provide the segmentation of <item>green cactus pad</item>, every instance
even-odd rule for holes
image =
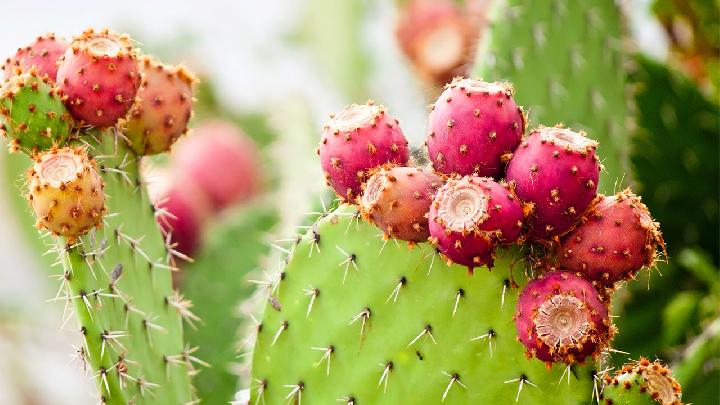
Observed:
[[[31,154],[35,151],[46,150],[55,144],[61,146],[69,136],[73,121],[61,100],[47,78],[41,78],[33,71],[13,78],[5,84],[0,93],[0,124],[11,141],[10,148]]]
[[[488,80],[510,80],[516,91],[515,100],[529,112],[530,129],[540,124],[551,126],[561,122],[576,130],[585,130],[590,137],[599,141],[598,153],[607,172],[600,183],[598,192],[612,193],[616,182],[621,181],[627,172],[628,146],[627,112],[622,47],[622,33],[621,14],[615,2],[603,0],[538,0],[534,1],[508,0],[495,2],[491,10],[491,26],[481,40],[473,74]]]
[[[94,136],[86,136],[90,154],[96,156],[105,182],[108,210],[103,227],[83,237],[74,246],[65,246],[64,239],[57,239],[57,249],[64,273],[58,276],[63,285],[59,293],[59,299],[73,305],[83,339],[78,353],[89,365],[100,392],[101,402],[111,404],[177,404],[191,401],[190,376],[199,365],[194,356],[193,347],[183,345],[183,324],[182,315],[187,309],[183,299],[172,290],[169,257],[154,218],[154,211],[140,182],[138,171],[138,157],[106,133],[102,142]]]
[[[655,404],[672,405],[681,404],[681,387],[672,376],[671,371],[658,361],[651,362],[642,358],[638,361],[625,365],[612,377],[604,376],[605,384],[601,396],[600,403],[610,405],[640,405],[645,404],[650,405]]]
[[[512,250],[502,251],[494,270],[477,269],[471,277],[462,266],[448,267],[428,244],[421,244],[410,249],[406,243],[383,242],[379,229],[358,221],[354,208],[342,207],[321,219],[296,245],[291,258],[272,291],[257,338],[253,360],[251,402],[282,403],[294,397],[299,402],[330,404],[339,400],[357,404],[440,403],[514,403],[518,397],[522,403],[581,403],[590,401],[593,387],[593,364],[571,368],[567,376],[565,365],[554,365],[550,371],[541,361],[526,358],[524,346],[517,341],[513,315],[520,289],[512,283],[525,284],[526,278],[519,263],[511,275],[512,264],[520,253]]]

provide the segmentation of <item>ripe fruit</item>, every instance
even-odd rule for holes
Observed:
[[[429,120],[429,134],[427,140],[428,153],[434,169],[439,173],[496,177],[501,176],[507,159],[520,142],[525,129],[525,119],[522,109],[517,106],[513,98],[511,85],[504,83],[491,83],[470,79],[457,78],[447,86],[434,105]]]
[[[358,200],[363,216],[383,230],[388,236],[411,242],[425,242],[429,236],[427,215],[435,193],[442,183],[442,179],[433,173],[412,167],[384,167],[375,172],[369,179],[364,187],[362,196]]]
[[[36,157],[34,165],[29,171],[29,192],[28,199],[37,218],[37,226],[48,230],[56,235],[66,236],[71,243],[92,228],[100,225],[105,211],[105,196],[103,192],[104,184],[97,170],[95,161],[91,159],[83,148],[54,148]]]
[[[328,185],[332,187],[340,198],[351,203],[362,191],[361,185],[366,180],[370,170],[388,163],[405,166],[409,158],[408,143],[397,120],[386,114],[385,108],[367,103],[366,105],[351,105],[333,116],[324,127],[320,146],[318,152]]]
[[[203,123],[195,128],[192,134],[180,141],[173,151],[172,162],[176,176],[181,179],[196,183],[198,187],[207,197],[217,211],[234,203],[247,200],[256,194],[262,186],[262,165],[257,146],[238,128],[230,122],[217,120]]]
[[[542,126],[534,129],[516,150],[507,170],[506,180],[511,182],[518,196],[523,200],[534,204],[534,209],[528,220],[531,238],[542,240],[549,240],[570,230],[595,197],[601,166],[595,154],[597,142],[567,128]]]
[[[653,266],[656,260],[656,253],[658,245],[664,248],[664,242],[657,223],[653,221],[647,208],[639,198],[628,189],[613,196],[600,196],[596,204],[592,205],[576,228],[562,238],[558,251],[558,265],[572,271],[582,273],[585,278],[610,286],[616,281],[632,278],[636,272],[644,266]]]
[[[492,266],[495,245],[514,243],[519,237],[522,229],[523,211],[522,205],[512,192],[502,185],[488,178],[466,176],[461,178],[451,178],[436,194],[429,213],[430,240],[450,261],[464,265],[470,269],[484,265]]]
[[[140,75],[135,53],[130,40],[126,35],[116,35],[107,31],[97,32],[88,30],[74,40],[71,46],[61,59],[57,75],[57,86],[63,97],[63,101],[73,116],[87,124],[102,127],[114,126],[118,119],[124,117],[133,103],[140,83]]]
[[[40,77],[47,75],[48,79],[55,82],[58,68],[58,59],[68,50],[69,45],[63,38],[56,37],[52,32],[43,36],[39,36],[28,46],[18,49],[16,53],[13,57],[7,59],[2,68],[5,78],[8,79],[15,75],[28,71],[31,67],[35,66]]]
[[[522,291],[516,308],[515,321],[519,339],[528,350],[528,355],[546,362],[562,362],[569,364],[582,362],[588,357],[595,358],[608,345],[613,333],[607,307],[602,301],[599,294],[589,281],[568,272],[554,271],[528,283]]]
[[[177,138],[187,132],[187,125],[192,115],[193,97],[193,86],[197,79],[182,66],[173,66],[160,64],[149,57],[143,56],[140,63],[143,79],[137,94],[138,100],[130,110],[125,128],[125,135],[129,139],[131,147],[140,155],[151,155],[168,151]]]

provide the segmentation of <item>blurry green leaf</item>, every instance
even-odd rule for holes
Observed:
[[[681,292],[674,296],[664,309],[663,314],[663,342],[667,345],[675,345],[681,342],[693,329],[693,325],[697,320],[695,315],[698,303],[703,294],[695,292]]]

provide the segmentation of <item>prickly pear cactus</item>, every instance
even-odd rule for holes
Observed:
[[[520,286],[527,281],[522,265],[512,266],[522,253],[514,250],[504,251],[492,273],[480,268],[470,277],[463,266],[447,266],[429,244],[423,244],[410,249],[405,242],[383,241],[381,230],[359,221],[354,208],[343,207],[324,216],[298,242],[287,265],[271,288],[274,292],[260,325],[253,362],[252,402],[281,403],[290,399],[312,403],[332,403],[339,400],[349,403],[400,403],[406,401],[462,403],[512,403],[519,399],[526,403],[580,403],[589,401],[593,390],[593,364],[584,367],[555,365],[548,371],[542,362],[526,358],[512,319]]]

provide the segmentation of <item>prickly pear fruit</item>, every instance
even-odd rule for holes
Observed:
[[[262,178],[261,161],[257,147],[252,140],[233,124],[225,121],[216,120],[206,122],[196,127],[191,135],[181,140],[173,150],[172,163],[176,177],[194,182],[206,196],[216,210],[223,209],[236,202],[244,201],[254,196],[262,186]]]
[[[388,167],[380,169],[371,175],[364,188],[362,196],[357,200],[364,218],[375,224],[391,237],[411,242],[425,242],[429,236],[427,215],[435,193],[442,183],[442,179],[434,173],[413,167]]]
[[[401,49],[417,70],[419,74],[434,84],[445,84],[455,76],[464,75],[476,41],[478,32],[471,20],[465,15],[450,0],[413,0],[401,9],[396,28],[396,38]]]
[[[613,377],[607,374],[603,376],[604,387],[600,399],[600,403],[609,405],[614,404],[618,405],[625,404],[651,404],[656,403],[664,405],[681,405],[682,390],[680,384],[671,376],[672,371],[659,361],[651,362],[647,359],[642,357],[638,361],[624,365]]]
[[[405,166],[409,158],[408,143],[396,119],[388,115],[383,107],[369,103],[365,105],[352,105],[334,115],[324,127],[318,152],[328,185],[332,187],[340,198],[351,203],[362,192],[361,184],[366,181],[369,170],[388,163]]]
[[[533,211],[528,219],[531,237],[540,240],[549,240],[570,230],[595,197],[601,166],[595,153],[597,142],[567,128],[541,126],[531,132],[515,152],[508,166],[506,180],[512,183],[516,193],[523,200],[534,204]]]
[[[568,272],[556,271],[547,273],[527,284],[520,295],[516,308],[515,321],[519,339],[528,350],[528,355],[546,362],[563,362],[568,364],[581,363],[588,357],[596,358],[608,345],[613,333],[607,307],[596,290],[589,281]]]
[[[657,223],[652,218],[645,204],[629,188],[613,196],[600,196],[597,203],[593,204],[583,216],[579,226],[562,238],[558,251],[558,265],[569,270],[582,273],[585,278],[610,286],[617,281],[631,278],[644,266],[653,266],[656,260],[658,246],[664,249],[664,242]]]
[[[70,48],[61,58],[57,76],[57,88],[62,94],[64,103],[76,119],[90,125],[101,127],[113,126],[120,118],[124,117],[134,102],[141,78],[135,52],[127,35],[116,35],[106,30],[99,32],[88,30],[74,40]]]
[[[430,240],[449,261],[466,266],[470,269],[484,265],[493,266],[493,258],[496,245],[514,243],[519,237],[522,229],[523,207],[511,190],[489,178],[465,176],[461,178],[451,178],[437,192],[430,209],[429,218]]]
[[[130,146],[140,155],[151,155],[168,151],[177,138],[187,132],[187,126],[192,114],[193,96],[193,88],[196,78],[182,66],[173,66],[161,64],[147,56],[143,56],[140,61],[141,70],[143,78],[137,94],[138,100],[130,110],[124,132],[130,142]]]
[[[514,103],[512,87],[506,83],[491,83],[470,79],[455,78],[446,88],[434,105],[429,120],[429,134],[426,141],[430,160],[438,173],[497,177],[501,176],[507,159],[520,142],[525,129],[525,120],[523,110]]]
[[[54,145],[62,145],[69,135],[73,124],[73,120],[46,76],[40,77],[35,67],[28,71],[12,77],[5,85],[0,96],[0,132],[4,132],[11,139],[10,150],[22,150],[27,153],[31,154],[44,149],[48,149]]]
[[[197,250],[201,243],[203,229],[210,212],[209,202],[204,198],[204,194],[195,187],[192,182],[181,184],[172,183],[155,201],[155,206],[158,211],[157,220],[165,235],[169,237],[173,249],[187,256],[192,256]]]
[[[105,205],[104,184],[97,170],[96,164],[83,148],[54,148],[37,156],[34,165],[29,171],[29,192],[28,199],[37,219],[37,228],[44,228],[56,235],[66,236],[70,243],[92,228],[100,225],[106,209]]]
[[[26,71],[35,66],[40,77],[47,76],[53,83],[56,79],[58,67],[58,59],[68,50],[69,45],[64,39],[57,37],[51,32],[45,35],[37,37],[33,43],[23,48],[19,48],[14,56],[7,59],[1,68],[6,79]]]

